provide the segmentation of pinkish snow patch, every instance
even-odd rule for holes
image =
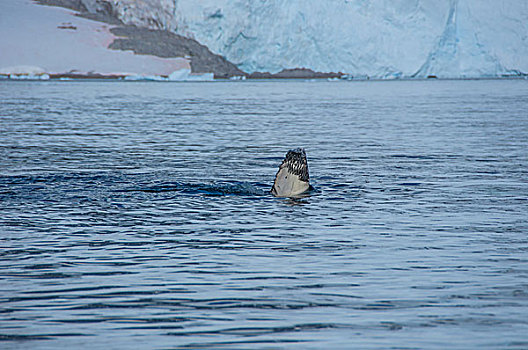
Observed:
[[[109,32],[110,25],[74,16],[74,12],[65,9],[38,5],[29,0],[0,0],[0,69],[9,67],[30,66],[41,67],[47,73],[65,73],[69,72],[111,75],[168,75],[175,71],[183,69],[190,69],[189,60],[182,58],[163,58],[147,55],[137,55],[132,52],[111,50],[106,47],[114,40],[115,36]]]

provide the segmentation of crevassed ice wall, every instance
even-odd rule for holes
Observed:
[[[284,68],[304,67],[323,72],[338,71],[355,75],[381,78],[402,77],[424,77],[430,75],[447,78],[496,76],[528,72],[528,0],[342,0],[338,1],[274,0],[145,0],[139,3],[135,0],[111,0],[118,15],[124,22],[170,30],[196,39],[216,53],[221,54],[247,72],[260,71],[277,72]]]

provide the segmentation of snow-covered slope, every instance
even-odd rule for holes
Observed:
[[[173,31],[196,39],[216,53],[221,54],[247,72],[260,71],[276,72],[284,68],[306,67],[318,71],[339,71],[356,75],[382,78],[401,77],[424,77],[430,75],[441,77],[478,77],[497,76],[528,72],[528,0],[351,0],[329,1],[283,0],[200,0],[105,0],[110,2],[118,18],[127,23]]]
[[[91,73],[137,75],[168,75],[175,71],[186,70],[190,68],[188,60],[181,58],[163,58],[145,55],[136,55],[132,52],[111,50],[107,46],[116,38],[110,31],[108,25],[75,16],[73,12],[62,8],[37,5],[33,2],[28,0],[0,0],[0,74],[8,75],[13,74],[32,75],[45,73],[66,73],[72,71],[79,73]]]

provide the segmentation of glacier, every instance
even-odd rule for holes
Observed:
[[[514,76],[528,73],[528,0],[352,0],[330,1],[278,0],[257,1],[249,0],[230,1],[226,0],[109,0],[114,15],[126,24],[166,30],[195,39],[216,53],[222,55],[246,72],[267,71],[274,73],[288,68],[306,68],[322,72],[342,72],[354,77],[386,78],[421,78],[431,76],[442,78],[468,78]],[[93,7],[105,0],[81,0]]]

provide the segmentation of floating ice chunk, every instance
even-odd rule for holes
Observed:
[[[127,75],[129,76],[125,76],[124,80],[131,81],[166,81],[169,79],[168,78],[157,75]]]
[[[165,77],[164,77],[157,75],[146,75],[145,77],[144,75],[144,80],[153,81],[166,81],[169,80]]]
[[[141,80],[141,77],[138,75],[128,75],[124,77],[124,80],[128,81],[132,81]]]
[[[50,78],[51,77],[47,74],[33,75],[35,74],[10,74],[9,77],[9,79],[16,80],[49,80]]]
[[[168,80],[171,81],[183,81],[188,79],[190,74],[191,70],[187,68],[183,68],[173,72],[168,76]]]
[[[209,73],[191,74],[191,70],[186,68],[181,69],[173,72],[168,76],[166,77],[158,75],[149,75],[133,74],[129,74],[124,77],[124,80],[131,81],[214,81],[214,73]]]
[[[10,67],[5,67],[0,69],[0,75],[6,78],[14,80],[49,80],[50,76],[47,74],[43,68],[35,66],[12,66]]]
[[[395,72],[389,71],[384,74],[380,75],[380,78],[383,79],[392,80],[401,79],[403,76],[404,75],[400,72]]]
[[[187,68],[183,68],[173,72],[168,76],[168,80],[171,81],[213,81],[214,79],[214,74],[212,73],[207,73],[191,74],[191,70]]]
[[[193,74],[188,76],[186,80],[187,81],[214,81],[214,74],[212,73],[204,73],[200,74]]]

